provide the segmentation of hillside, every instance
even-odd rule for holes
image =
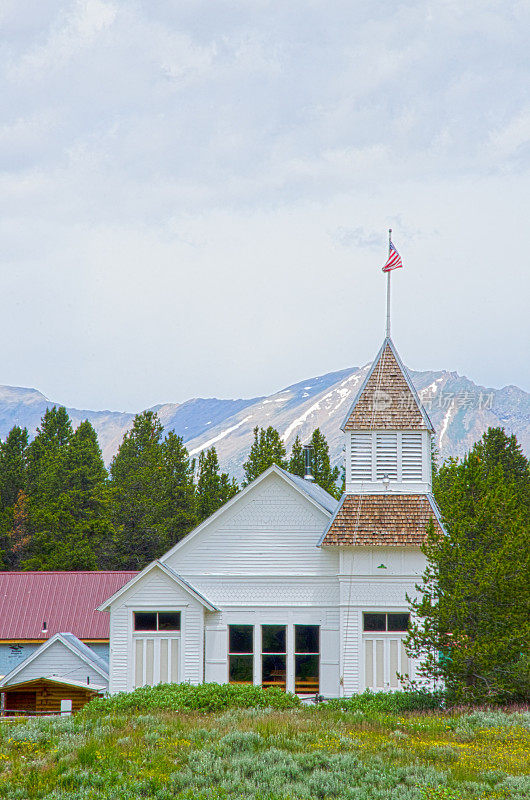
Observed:
[[[251,445],[253,427],[272,425],[279,430],[289,449],[297,433],[304,441],[319,426],[329,440],[333,460],[341,461],[342,441],[340,424],[367,372],[369,365],[350,368],[301,381],[266,397],[239,399],[195,398],[180,404],[168,403],[154,406],[166,430],[172,430],[183,437],[192,455],[196,455],[202,449],[215,444],[223,467],[240,480],[242,472],[242,466]],[[442,458],[463,455],[489,426],[503,426],[508,432],[516,434],[526,454],[530,454],[530,395],[514,385],[496,389],[478,385],[466,377],[447,371],[410,372],[436,430],[436,442]],[[59,399],[50,400],[35,389],[1,386],[0,391],[0,436],[4,437],[14,424],[25,426],[33,437],[45,408],[60,403]],[[106,463],[110,462],[133,418],[132,413],[67,408],[74,425],[88,418],[97,430]]]

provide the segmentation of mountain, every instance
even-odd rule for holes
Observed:
[[[316,427],[320,428],[329,441],[332,458],[337,463],[341,463],[343,442],[340,425],[369,368],[365,365],[326,374],[294,384],[267,397],[231,400],[195,398],[180,404],[170,403],[154,406],[166,430],[172,430],[183,437],[191,454],[195,456],[203,449],[215,444],[222,467],[239,480],[242,476],[242,465],[246,458],[253,438],[253,427],[271,425],[279,430],[289,450],[297,434],[305,441]],[[496,389],[477,385],[469,379],[454,372],[442,371],[411,372],[411,376],[436,430],[436,442],[441,458],[464,455],[489,426],[502,426],[510,433],[515,433],[525,453],[530,456],[530,395],[514,385]],[[33,437],[45,409],[59,403],[49,400],[38,390],[4,386],[0,390],[0,435],[3,439],[13,425],[26,426]],[[75,426],[88,418],[97,430],[106,463],[110,462],[134,417],[133,413],[83,410],[66,408]]]

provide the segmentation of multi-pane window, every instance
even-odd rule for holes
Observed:
[[[286,690],[286,651],[287,639],[286,632],[287,630],[285,625],[261,625],[262,643],[262,687],[269,687],[274,686]]]
[[[318,625],[294,625],[295,649],[295,693],[315,694],[319,692],[320,635],[320,629]]]
[[[363,615],[363,628],[364,632],[407,632],[409,625],[410,615],[407,613],[369,613],[365,612]]]
[[[254,648],[253,644],[254,628],[252,625],[229,625],[229,683],[253,683],[253,656]]]
[[[134,631],[151,632],[180,631],[181,627],[181,612],[164,612],[151,611],[147,612],[134,612]]]

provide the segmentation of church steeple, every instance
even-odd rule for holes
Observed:
[[[431,437],[434,431],[432,424],[390,337],[389,294],[390,271],[401,266],[401,260],[389,238],[389,258],[382,271],[387,271],[387,335],[368,373],[341,426],[346,436],[346,482],[345,491],[338,508],[319,544],[335,546],[367,545],[418,546],[423,540],[427,523],[431,518],[441,530],[441,522],[432,493]]]

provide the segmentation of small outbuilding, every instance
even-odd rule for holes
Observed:
[[[2,687],[3,700],[1,713],[5,716],[15,716],[21,714],[30,715],[40,715],[60,713],[67,714],[80,710],[84,705],[96,696],[105,692],[105,687],[85,684],[79,681],[53,676],[31,680],[16,682],[7,687]]]
[[[0,692],[2,696],[2,708],[4,712],[51,713],[74,711],[78,710],[96,695],[107,691],[109,678],[107,662],[71,633],[58,633],[22,662],[0,681]]]

